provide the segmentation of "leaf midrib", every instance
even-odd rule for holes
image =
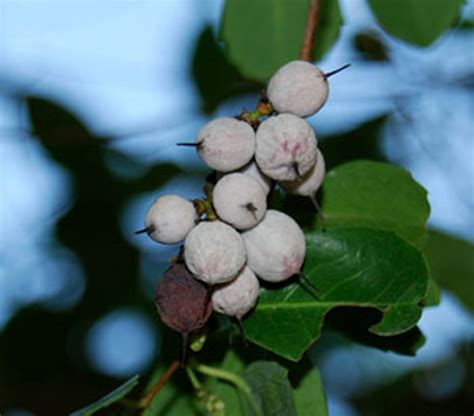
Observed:
[[[338,306],[370,307],[384,308],[388,307],[403,306],[410,306],[417,305],[422,299],[410,302],[382,303],[373,303],[369,302],[364,303],[352,302],[305,302],[283,303],[262,304],[257,307],[258,311],[264,310],[279,309],[277,310],[286,309],[313,308],[322,308]]]

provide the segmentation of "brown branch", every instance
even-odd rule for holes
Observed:
[[[140,399],[139,404],[140,408],[146,408],[152,401],[162,388],[169,380],[176,371],[180,366],[180,360],[174,360],[164,372],[156,383],[147,394]]]
[[[305,31],[300,53],[300,59],[305,61],[312,62],[312,52],[314,43],[315,31],[317,24],[319,16],[319,12],[321,0],[312,0],[309,8]]]

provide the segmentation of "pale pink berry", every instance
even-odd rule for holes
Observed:
[[[232,173],[225,176],[217,182],[213,191],[213,206],[219,218],[240,230],[248,229],[254,226],[264,217],[267,207],[266,200],[266,196],[262,188],[254,178],[240,173]]]
[[[252,162],[242,168],[239,172],[249,176],[256,180],[262,188],[266,196],[270,192],[272,185],[272,181],[266,176],[260,170],[255,162]]]
[[[245,122],[229,117],[223,117],[212,121],[205,125],[199,132],[196,139],[198,153],[205,163],[213,169],[223,172],[228,172],[239,169],[251,160],[255,151],[255,133],[252,127]]]
[[[215,289],[212,296],[212,303],[214,311],[230,316],[236,317],[240,319],[256,305],[258,299],[260,287],[258,279],[249,267],[245,267],[234,280],[226,284]]]
[[[270,80],[267,90],[268,97],[274,108],[281,113],[290,113],[302,117],[310,116],[318,111],[325,103],[328,97],[329,86],[326,77],[322,71],[311,63],[305,61],[297,60],[288,63],[279,69]]]
[[[188,233],[184,245],[184,257],[186,265],[196,278],[211,285],[229,282],[236,277],[244,265],[246,260],[246,252],[242,237],[234,228],[220,221],[214,221],[210,222],[201,222]]]
[[[258,277],[269,282],[277,282],[285,280],[294,275],[300,272],[304,260],[306,247],[304,235],[297,223],[289,216],[279,211],[273,210],[268,210],[263,220],[255,227],[247,231],[242,234],[245,244],[247,252],[247,264]]]
[[[317,160],[315,166],[307,173],[303,177],[290,182],[282,182],[282,185],[289,191],[295,194],[305,196],[313,196],[317,192],[321,185],[323,181],[325,174],[325,161],[321,151],[317,148]]]
[[[191,229],[194,227],[197,219],[197,214],[192,202],[178,195],[164,195],[155,200],[148,210],[145,217],[145,230],[152,239],[159,242],[168,244],[177,243],[183,240]]]
[[[257,143],[256,150],[256,161],[258,166],[265,175],[278,181],[292,181],[306,174],[314,165],[316,161],[316,156],[317,140],[313,129],[304,119],[290,114],[281,114],[277,116],[268,118],[259,126],[256,136]]]

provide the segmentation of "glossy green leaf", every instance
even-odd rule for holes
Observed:
[[[252,391],[252,393],[263,412],[264,415],[287,416],[296,416],[296,410],[293,398],[290,384],[287,377],[288,373],[287,369],[275,362],[265,361],[258,361],[249,365],[244,372],[243,376]],[[243,414],[249,414],[250,409],[246,409]]]
[[[474,245],[468,242],[437,231],[430,231],[426,247],[426,254],[429,262],[432,275],[435,281],[442,287],[447,289],[453,293],[468,307],[474,311],[474,292],[473,287],[474,265]]]
[[[328,226],[365,226],[392,231],[418,246],[422,246],[426,232],[426,224],[430,211],[426,190],[414,180],[410,173],[399,167],[384,163],[359,160],[340,165],[327,173],[323,187],[323,210]]]
[[[323,388],[321,378],[319,372],[308,359],[304,359],[301,364],[305,364],[307,360],[306,369],[309,365],[309,370],[305,370],[305,374],[301,373],[302,365],[299,366],[300,369],[291,370],[289,375],[291,384],[293,388],[293,395],[297,413],[298,416],[309,415],[327,416],[327,408],[326,397]]]
[[[388,32],[396,37],[410,43],[421,46],[428,46],[440,36],[445,31],[452,27],[459,15],[463,0],[367,0],[381,26]]]
[[[137,375],[128,380],[123,384],[113,391],[108,394],[97,401],[85,407],[70,414],[70,416],[86,416],[91,415],[100,410],[116,402],[121,399],[131,391],[138,383],[139,376]]]
[[[373,307],[383,312],[382,320],[370,328],[373,333],[384,336],[400,334],[414,327],[419,319],[421,312],[419,305],[426,293],[428,277],[426,262],[422,254],[413,246],[393,233],[365,228],[336,228],[321,232],[307,233],[307,254],[303,272],[320,290],[319,298],[297,281],[280,287],[268,287],[262,291],[256,310],[244,322],[247,337],[253,342],[282,356],[291,360],[299,360],[304,352],[320,334],[325,314],[333,308],[343,306]]]
[[[262,81],[268,80],[277,69],[291,60],[298,59],[304,32],[310,0],[226,0],[221,29],[221,37],[225,44],[229,59],[240,71],[246,78]],[[313,54],[315,60],[320,59],[329,49],[338,37],[342,18],[337,0],[325,0],[321,5],[318,24],[315,34],[315,43]]]

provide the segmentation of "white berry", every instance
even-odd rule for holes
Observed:
[[[267,94],[269,99],[276,111],[283,113],[291,113],[301,117],[305,117],[316,113],[325,103],[328,97],[328,83],[326,77],[323,72],[312,64],[305,61],[297,60],[288,63],[279,69],[270,80],[267,90]]]
[[[256,136],[256,162],[263,173],[271,178],[280,181],[292,181],[305,174],[313,167],[316,161],[316,156],[317,140],[313,129],[306,121],[299,117],[289,114],[281,114],[277,116],[268,118],[259,126]]]
[[[245,244],[247,252],[247,264],[258,277],[269,282],[277,282],[285,280],[295,274],[299,273],[304,260],[306,248],[304,234],[296,222],[289,216],[281,212],[274,210],[268,210],[264,218],[257,226],[252,229],[247,231],[242,234]]]
[[[255,133],[252,127],[245,122],[229,117],[223,117],[212,121],[205,125],[199,132],[196,139],[198,153],[205,163],[213,169],[223,172],[228,172],[239,169],[251,160],[255,151]]]
[[[301,178],[291,182],[283,182],[282,185],[289,191],[295,194],[305,196],[314,196],[314,195],[320,187],[323,181],[325,174],[325,161],[323,156],[319,149],[317,149],[317,160],[315,166],[307,173]]]
[[[178,195],[164,195],[155,200],[148,210],[145,217],[145,226],[150,237],[154,240],[159,242],[168,244],[177,243],[183,240],[191,229],[195,226],[195,222],[197,218],[196,210],[191,202]]]
[[[254,178],[240,173],[232,173],[225,176],[217,182],[213,191],[213,205],[219,218],[240,230],[245,230],[255,226],[264,216],[267,208],[266,200],[266,196],[262,188]]]
[[[266,176],[260,170],[255,162],[252,162],[242,168],[239,172],[240,172],[253,178],[257,181],[262,188],[266,196],[271,191],[272,181]]]
[[[184,256],[186,265],[196,278],[205,282],[211,285],[229,282],[236,277],[244,265],[246,260],[246,254],[245,247],[241,235],[230,226],[219,221],[202,222],[192,229],[187,236],[184,245]]]
[[[240,319],[256,305],[258,299],[260,286],[257,278],[250,268],[245,267],[233,281],[217,288],[212,295],[212,303],[214,311],[223,314],[236,317]]]

